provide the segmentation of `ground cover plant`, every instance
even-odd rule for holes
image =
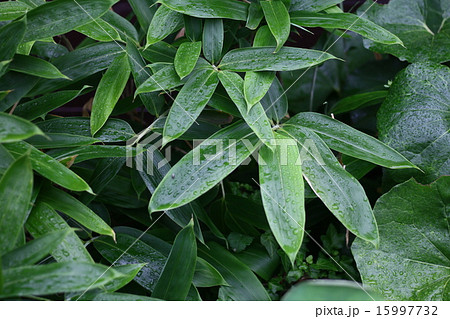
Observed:
[[[94,0],[24,0],[0,2],[0,300],[429,300],[450,300],[450,279],[450,115],[450,3],[444,0],[345,1],[339,0]]]

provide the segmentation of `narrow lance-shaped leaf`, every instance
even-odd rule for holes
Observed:
[[[153,0],[129,0],[129,3],[140,25],[143,30],[148,30],[150,24],[152,20],[157,9],[156,6],[153,5],[155,1]]]
[[[4,21],[13,20],[23,15],[28,12],[31,8],[30,6],[25,3],[17,1],[6,1],[0,3],[0,21]]]
[[[275,52],[278,52],[287,40],[289,36],[290,32],[290,17],[287,9],[285,5],[282,0],[261,0],[260,4],[263,10],[265,18],[270,29],[277,42],[277,46]]]
[[[293,12],[291,15],[291,20],[292,24],[303,27],[319,27],[331,29],[343,29],[352,31],[359,34],[368,39],[384,44],[398,44],[403,45],[403,43],[397,36],[378,25],[360,16],[349,13],[330,13],[326,14],[307,12]]]
[[[296,1],[292,1],[291,8],[290,6],[290,11],[303,11],[318,12],[335,6],[340,3],[344,1],[345,0],[298,0]]]
[[[252,106],[259,102],[266,94],[272,84],[275,77],[276,73],[272,71],[261,71],[259,72],[246,72],[244,84],[244,93],[248,108],[250,110]],[[254,39],[253,47],[276,46],[276,41],[270,31],[269,26],[263,26],[258,29]]]
[[[203,109],[206,105],[217,87],[219,81],[216,70],[212,69],[201,69],[200,71],[194,72],[180,91],[177,97],[174,101],[167,118],[163,134],[163,144],[166,144],[182,135],[192,125],[193,125]]]
[[[202,42],[203,40],[203,53],[206,59],[214,65],[219,62],[222,55],[223,44],[224,40],[224,32],[223,23],[222,19],[207,19],[204,24]]]
[[[163,67],[138,86],[135,92],[135,97],[139,94],[161,91],[168,91],[182,85],[185,81],[181,80],[179,75],[177,73],[174,64],[169,64]]]
[[[35,125],[28,121],[16,116],[1,112],[0,113],[0,143],[9,143],[23,140],[35,135],[44,135],[44,133]]]
[[[66,262],[64,263],[54,263],[45,265],[29,266],[8,269],[4,271],[4,283],[2,291],[0,293],[0,298],[31,295],[47,295],[57,293],[82,291],[88,289],[93,289],[98,288],[111,281],[124,276],[113,269],[103,265],[97,264],[74,262]]]
[[[75,261],[93,263],[93,259],[78,236],[74,231],[60,215],[48,205],[40,201],[37,201],[32,210],[26,222],[26,228],[34,238],[39,238],[47,234],[59,231],[69,232],[57,246],[50,250],[52,257],[58,262],[71,261]]]
[[[15,267],[31,265],[39,261],[46,256],[61,243],[64,238],[70,233],[70,230],[64,230],[49,233],[39,238],[33,240],[29,242],[25,245],[9,252],[2,256],[2,263],[3,269]]]
[[[130,75],[130,68],[127,57],[125,54],[115,58],[111,65],[103,76],[100,82],[92,104],[91,125],[91,132],[93,136],[98,132],[105,123],[113,110],[123,91]]]
[[[29,144],[24,142],[17,142],[4,145],[13,156],[17,157],[23,155],[30,149],[30,159],[34,170],[43,176],[65,188],[75,191],[86,191],[91,192],[89,185],[80,177],[68,168],[57,161],[50,156],[40,151]]]
[[[279,124],[288,111],[288,100],[286,94],[286,92],[283,87],[280,81],[275,76],[275,78],[267,93],[261,101],[261,105],[262,104],[268,117],[274,120],[278,124]]]
[[[160,0],[160,2],[173,10],[192,16],[200,18],[225,18],[237,20],[246,21],[247,17],[248,5],[247,3],[234,0]]]
[[[60,72],[55,66],[48,62],[42,59],[37,58],[32,56],[16,54],[13,59],[9,66],[9,69],[14,71],[31,75],[48,79],[60,79],[58,78],[66,79],[70,79]]]
[[[259,152],[259,179],[264,208],[269,225],[276,239],[280,246],[286,253],[293,265],[304,236],[305,219],[304,186],[299,151],[295,140],[276,133],[276,146],[274,152],[266,147],[262,147]]]
[[[31,197],[32,193],[33,177],[30,160],[28,155],[24,155],[12,163],[0,180],[0,202],[2,206],[0,213],[0,256],[13,248],[26,220],[26,216],[30,206]]]
[[[339,114],[351,111],[357,109],[370,106],[375,105],[382,103],[388,94],[387,90],[382,91],[376,91],[364,93],[357,94],[349,96],[338,101],[332,108],[329,112],[335,114]]]
[[[46,3],[29,11],[27,14],[28,27],[24,37],[24,42],[42,39],[66,33],[78,27],[88,23],[104,14],[117,0],[101,0],[97,1],[87,0],[59,0]]]
[[[46,203],[55,209],[63,213],[72,218],[82,225],[100,234],[112,236],[114,238],[116,233],[96,214],[92,210],[64,191],[53,187],[49,187],[40,191],[39,198]]]
[[[104,42],[113,41],[121,41],[120,35],[114,27],[107,22],[100,18],[99,18],[91,22],[83,25],[75,29],[76,31],[81,33],[87,36],[92,39],[99,41],[106,41]]]
[[[197,246],[193,226],[194,226],[193,219],[185,228],[183,228],[177,235],[163,270],[153,291],[152,296],[153,297],[165,300],[185,300],[187,296],[192,283],[196,263],[197,253]]]
[[[323,202],[327,207],[343,224],[348,229],[357,236],[372,243],[377,246],[379,242],[379,238],[377,224],[373,214],[372,209],[363,188],[355,178],[349,173],[344,170],[328,147],[317,134],[305,127],[289,125],[283,125],[283,132],[293,139],[298,143],[300,150],[300,157],[302,161],[302,172],[305,178],[315,193]]]
[[[177,51],[174,62],[175,69],[180,78],[182,79],[191,73],[196,65],[201,52],[202,45],[201,42],[186,42],[182,43]]]
[[[394,169],[411,168],[416,167],[398,152],[375,138],[359,131],[343,123],[332,118],[318,113],[304,112],[296,115],[290,119],[287,123],[291,125],[307,127],[315,132],[330,148],[353,157],[377,164],[378,165]]]
[[[16,51],[24,36],[26,28],[26,18],[23,18],[17,21],[14,21],[0,28],[0,37],[2,40],[0,43],[0,78],[4,73],[7,66],[12,59]],[[4,5],[6,3],[2,2],[0,4]],[[12,2],[6,2],[9,3],[14,3]]]
[[[270,123],[261,104],[257,103],[252,109],[248,110],[245,100],[243,91],[244,81],[238,74],[227,71],[219,72],[219,77],[222,84],[233,101],[236,105],[245,121],[255,133],[268,147],[272,148],[272,141],[274,138],[274,134]]]
[[[254,30],[258,27],[262,20],[264,16],[260,3],[255,1],[250,3],[248,11],[248,17],[246,23],[246,27],[252,30]]]
[[[239,72],[256,71],[291,71],[311,67],[317,65],[335,57],[328,53],[314,50],[289,47],[284,47],[274,54],[275,47],[264,47],[262,48],[242,48],[229,51],[223,58],[219,66],[219,69]]]
[[[167,174],[154,192],[149,205],[149,211],[169,210],[181,206],[194,200],[212,188],[221,181],[235,169],[248,157],[252,154],[259,145],[257,137],[245,123],[241,122],[237,122],[213,135],[195,148],[181,159]]]
[[[178,30],[182,27],[183,23],[183,16],[182,14],[171,9],[164,5],[161,5],[156,12],[152,20],[147,33],[147,42],[146,47],[147,47],[162,40],[172,33]]]

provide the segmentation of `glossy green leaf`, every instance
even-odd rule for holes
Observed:
[[[270,256],[267,250],[264,246],[254,243],[243,251],[235,255],[239,260],[245,264],[254,272],[260,277],[266,280],[270,280],[273,276],[278,268],[280,264],[280,258],[276,253]],[[275,242],[274,245],[275,249],[278,249],[278,246]],[[259,240],[262,241],[263,237]]]
[[[285,301],[364,301],[383,300],[376,295],[362,287],[362,285],[354,282],[341,280],[330,280],[321,279],[317,280],[308,280],[294,286],[283,296],[282,300]]]
[[[83,243],[74,231],[60,215],[48,205],[40,201],[38,201],[33,208],[26,222],[26,228],[34,238],[38,239],[50,233],[53,233],[58,231],[69,232],[58,245],[50,251],[53,258],[58,262],[64,262],[73,261],[93,263],[93,260]]]
[[[187,296],[193,279],[196,262],[197,248],[193,225],[194,227],[193,219],[185,228],[183,228],[177,235],[163,270],[153,291],[152,296],[153,297],[165,300],[185,300]]]
[[[349,30],[359,34],[366,38],[379,43],[390,45],[403,45],[402,41],[397,36],[369,20],[351,13],[327,13],[327,14],[307,12],[293,12],[291,15],[291,23],[298,26],[307,27],[319,27],[331,29],[343,29],[347,31]]]
[[[382,103],[386,97],[389,91],[373,91],[375,92],[370,92],[352,95],[347,97],[340,100],[334,105],[330,111],[330,113],[339,114],[370,106],[376,105]]]
[[[92,104],[91,123],[91,132],[93,136],[96,134],[105,123],[112,112],[124,89],[129,77],[131,71],[127,56],[123,55],[116,58],[101,79]]]
[[[181,44],[177,51],[174,62],[174,66],[177,73],[181,79],[182,79],[188,75],[192,72],[196,64],[201,52],[202,44],[201,42],[186,42]]]
[[[304,236],[305,218],[304,187],[299,151],[295,140],[276,134],[276,146],[274,151],[266,147],[262,147],[259,153],[259,180],[264,207],[267,219],[270,227],[276,239],[280,246],[286,253],[293,265]]]
[[[29,11],[27,14],[28,27],[24,37],[25,42],[42,39],[66,33],[78,27],[88,23],[104,14],[118,0],[99,0],[95,1],[89,0],[59,0],[46,3]]]
[[[104,289],[109,292],[113,292],[125,286],[132,281],[146,264],[142,263],[143,264],[127,264],[123,265],[115,266],[111,269],[114,269],[124,275],[120,278],[105,284]]]
[[[283,132],[293,139],[298,143],[302,165],[302,172],[304,177],[315,193],[335,216],[339,220],[343,223],[346,228],[357,236],[378,246],[379,238],[377,224],[367,197],[363,188],[355,178],[349,173],[344,170],[333,154],[319,136],[309,129],[304,127],[291,125],[283,125]]]
[[[164,267],[166,261],[166,257],[156,250],[145,243],[131,236],[118,233],[117,236],[117,244],[110,237],[101,237],[94,241],[94,246],[101,254],[105,259],[112,263],[113,261],[117,265],[147,263],[142,269],[140,275],[135,277],[134,280],[140,285],[150,291],[153,291],[157,281]]]
[[[241,164],[260,145],[257,138],[245,123],[238,122],[221,130],[199,145],[193,150],[186,155],[168,172],[155,191],[149,204],[149,209],[151,212],[156,211],[173,209],[190,202],[202,195],[217,184]],[[219,150],[216,150],[217,143]]]
[[[182,14],[171,9],[164,5],[161,5],[156,12],[152,20],[147,33],[147,47],[166,38],[167,36],[181,28],[183,24],[183,16]]]
[[[174,101],[167,118],[163,134],[163,143],[165,144],[177,138],[187,131],[191,125],[195,125],[195,121],[208,102],[215,90],[219,82],[217,72],[213,69],[202,69],[193,73],[181,90]]]
[[[450,177],[445,176],[430,185],[420,185],[412,179],[393,188],[379,199],[375,205],[374,212],[378,222],[380,231],[380,246],[377,250],[357,238],[352,245],[352,251],[354,256],[364,284],[389,300],[415,300],[419,301],[432,300],[449,300],[450,292],[448,281],[450,277],[450,236],[448,224],[449,214],[448,206],[450,202]]]
[[[262,98],[266,95],[273,82],[275,78],[275,73],[270,71],[263,71],[259,72],[247,72],[245,76],[244,89],[245,99],[249,110],[255,105],[260,102]]]
[[[264,47],[262,48],[242,48],[229,51],[223,58],[219,66],[219,69],[239,72],[256,71],[289,71],[311,67],[317,65],[335,57],[328,53],[324,52],[306,49],[288,47],[284,47],[274,54],[275,47]]]
[[[176,53],[176,48],[165,42],[161,41],[146,47],[141,53],[145,59],[153,63],[162,62],[173,63]]]
[[[393,33],[401,39],[404,45],[386,45],[371,41],[365,41],[365,46],[376,52],[392,54],[402,60],[413,62],[431,61],[439,63],[445,62],[450,60],[450,50],[448,50],[450,43],[449,33],[450,31],[450,25],[448,1],[444,0],[394,0],[385,5],[380,5],[367,2],[358,9],[359,14],[365,12],[365,17],[382,27]]]
[[[24,36],[26,28],[26,19],[24,18],[17,21],[14,21],[0,28],[0,38],[2,38],[0,45],[0,77],[4,74],[9,63],[12,60],[15,53]],[[3,1],[1,4],[5,4]]]
[[[64,105],[77,97],[81,94],[89,87],[85,86],[80,90],[74,90],[60,91],[47,94],[43,96],[24,103],[18,105],[14,112],[17,115],[29,120],[33,120],[59,107]]]
[[[14,157],[7,151],[5,147],[3,147],[0,143],[0,179],[2,174],[3,175],[8,168],[14,161]]]
[[[108,10],[105,14],[101,16],[101,19],[111,25],[119,34],[122,41],[126,43],[128,39],[135,43],[139,43],[139,39],[138,33],[136,29],[132,23],[126,18],[117,13],[112,10]]]
[[[154,6],[155,1],[153,0],[130,0],[128,1],[140,25],[143,30],[148,30],[150,24],[157,9],[155,5]]]
[[[252,30],[254,30],[258,27],[262,20],[264,16],[260,3],[256,1],[250,3],[248,11],[248,15],[246,23],[246,27]]]
[[[49,205],[54,209],[63,213],[72,218],[85,227],[100,234],[112,236],[114,239],[115,235],[113,230],[96,214],[90,209],[79,201],[67,193],[57,188],[52,187],[48,187],[40,192],[39,197],[41,200]]]
[[[126,50],[135,84],[138,89],[151,75],[151,72],[145,68],[146,64],[142,56],[136,46],[131,41],[127,41]],[[151,114],[158,116],[164,103],[164,98],[157,93],[148,93],[146,94],[141,94],[139,97],[146,108]]]
[[[104,265],[87,263],[73,262],[67,262],[63,263],[57,263],[35,266],[26,266],[4,270],[4,283],[2,291],[0,293],[0,298],[16,296],[39,295],[46,295],[65,292],[74,292],[98,288],[111,281],[121,277],[122,274]]]
[[[206,59],[214,65],[218,63],[222,56],[223,45],[224,39],[224,30],[223,23],[222,19],[207,19],[204,24],[202,41],[203,43],[203,53]]]
[[[93,21],[81,26],[76,28],[76,31],[81,33],[95,40],[100,41],[106,42],[113,41],[120,41],[121,38],[118,32],[112,25],[100,18]]]
[[[203,258],[214,266],[221,274],[229,285],[229,286],[220,288],[224,289],[228,296],[237,301],[269,301],[270,298],[261,283],[252,271],[245,265],[224,248],[220,245],[214,242],[207,243],[210,249],[200,246],[198,248],[198,255]]]
[[[203,259],[198,257],[197,259],[195,271],[193,279],[193,283],[195,287],[203,287],[224,286],[228,285],[220,273],[208,262]]]
[[[43,135],[44,133],[35,125],[28,121],[21,118],[17,116],[8,114],[6,113],[0,112],[0,143],[9,143],[23,140],[35,135]]]
[[[257,103],[255,106],[248,110],[244,95],[244,82],[238,74],[232,72],[224,71],[219,73],[219,77],[222,84],[225,88],[231,98],[236,105],[245,121],[252,129],[255,133],[264,143],[270,147],[272,147],[271,143],[274,138],[272,128],[261,104]]]
[[[62,162],[71,161],[73,160],[73,163],[78,163],[92,159],[105,158],[124,158],[129,156],[133,157],[144,150],[137,150],[137,149],[125,146],[105,145],[87,145],[70,149],[64,148],[66,149],[54,150],[50,151],[47,153],[57,160]]]
[[[24,3],[17,1],[6,1],[0,3],[0,21],[4,21],[13,20],[27,13],[27,12],[32,9],[25,3]]]
[[[115,292],[116,293],[106,293],[103,292],[93,295],[90,299],[87,293],[80,300],[100,301],[158,301],[159,299],[149,297],[140,295],[131,294]]]
[[[0,256],[12,249],[25,222],[30,205],[33,182],[33,175],[30,160],[28,155],[24,155],[12,163],[0,180],[0,201],[2,204],[2,208],[0,212]]]
[[[184,25],[185,35],[190,41],[195,42],[200,41],[202,40],[203,26],[203,22],[207,20],[202,19],[187,15],[184,15],[183,20],[184,18]]]
[[[15,249],[3,255],[1,260],[3,269],[23,266],[32,265],[48,255],[53,249],[55,249],[70,232],[70,230],[63,231],[58,231],[49,233],[41,237],[36,239],[29,242],[25,245]]]
[[[265,96],[261,99],[261,103],[268,117],[274,120],[278,125],[282,120],[286,115],[289,107],[286,92],[283,87],[279,79],[275,78]]]
[[[167,91],[182,85],[185,81],[180,80],[180,78],[176,71],[175,66],[170,64],[160,69],[158,72],[157,72],[151,76],[140,85],[135,92],[135,96],[139,94],[152,92],[163,91]]]
[[[199,117],[196,121],[199,125],[193,125],[181,136],[177,139],[185,140],[204,139],[208,138],[213,134],[220,130],[220,127],[209,122]],[[162,134],[167,117],[161,116],[153,123],[152,130],[161,134]]]
[[[61,78],[66,79],[70,79],[60,72],[55,66],[48,62],[44,60],[34,57],[25,55],[15,54],[13,61],[9,65],[9,69],[18,72],[49,79],[57,79]]]
[[[0,102],[0,111],[5,111],[9,109],[14,106],[14,104],[19,102],[24,96],[28,94],[38,81],[39,78],[24,74],[16,72],[10,71],[12,72],[7,72],[2,76],[0,78],[0,90],[10,91]],[[20,83],[20,85],[15,85],[15,83]]]
[[[389,172],[391,177],[397,182],[403,182],[413,175],[419,182],[429,183],[435,180],[440,176],[450,174],[450,135],[449,128],[450,124],[449,107],[450,93],[448,89],[450,82],[450,72],[448,67],[435,64],[423,63],[417,63],[409,66],[397,75],[389,91],[387,98],[379,110],[377,117],[380,140],[398,151],[414,164],[418,166],[423,172],[415,170],[407,170],[396,172]]]
[[[42,152],[25,142],[15,142],[17,143],[5,144],[5,146],[12,155],[16,157],[23,155],[30,149],[30,159],[34,170],[43,176],[63,187],[75,191],[86,191],[90,192],[91,190],[88,184],[80,177],[72,171],[62,164],[48,155]]]
[[[261,0],[260,4],[263,10],[265,18],[270,29],[277,42],[277,46],[275,52],[278,52],[287,40],[289,36],[290,32],[290,17],[287,9],[283,1],[279,0]]]
[[[301,126],[306,127],[312,130],[331,148],[347,155],[377,164],[378,165],[395,169],[410,168],[415,167],[398,152],[375,138],[359,131],[343,123],[332,118],[318,113],[304,112],[296,115],[288,121],[288,125]]]
[[[344,0],[291,0],[291,4],[290,11],[306,11],[317,12],[322,11],[329,8],[341,3]]]
[[[100,140],[94,138],[76,135],[60,133],[48,133],[44,136],[34,136],[26,140],[26,142],[32,145],[36,148],[41,149],[64,148],[89,145],[100,142]]]
[[[234,0],[160,0],[160,2],[173,10],[192,16],[200,18],[224,18],[245,21],[247,18],[248,4],[246,3]]]

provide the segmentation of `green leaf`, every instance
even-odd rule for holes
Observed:
[[[158,71],[151,76],[141,84],[140,84],[135,92],[135,96],[145,93],[161,91],[168,91],[182,85],[185,81],[181,80],[179,75],[178,75],[174,65],[170,64],[163,67]]]
[[[38,239],[48,234],[60,231],[68,233],[61,242],[57,246],[50,250],[52,257],[58,262],[73,261],[93,263],[93,260],[89,253],[80,239],[74,231],[61,216],[48,205],[40,201],[38,201],[34,206],[26,222],[26,228],[34,238]]]
[[[2,174],[3,175],[11,164],[14,162],[14,158],[9,153],[6,149],[5,147],[0,144],[0,179]]]
[[[373,294],[371,291],[367,292],[360,284],[354,282],[342,280],[332,280],[321,279],[317,280],[308,280],[294,286],[283,296],[282,300],[285,301],[365,301],[382,300],[378,296]]]
[[[252,242],[253,241],[253,237],[234,232],[231,232],[227,237],[227,241],[232,251],[237,253],[241,252],[247,248]]]
[[[33,175],[30,160],[28,155],[24,155],[12,163],[0,180],[0,201],[2,204],[2,208],[0,212],[0,256],[13,248],[25,222],[30,205],[33,183]]]
[[[268,117],[274,120],[278,125],[286,115],[288,111],[288,100],[286,94],[286,92],[283,87],[280,81],[275,77],[273,82],[266,94],[261,101],[261,103]]]
[[[357,236],[378,246],[379,239],[377,225],[369,202],[363,188],[355,178],[349,173],[344,170],[333,154],[319,136],[309,129],[302,126],[284,125],[282,131],[298,143],[300,151],[300,156],[302,163],[302,172],[304,177],[315,193],[323,202],[327,207],[346,228]]]
[[[54,209],[63,213],[72,218],[85,227],[100,234],[112,236],[114,239],[115,235],[113,230],[96,214],[90,209],[79,201],[67,193],[55,187],[47,187],[39,193],[39,197],[42,201],[49,205]]]
[[[48,2],[40,6],[29,11],[27,14],[28,27],[24,37],[24,42],[35,40],[43,39],[66,33],[78,27],[88,23],[104,14],[118,0],[79,0],[75,1],[71,0],[60,0],[56,1]]]
[[[291,23],[294,25],[304,27],[318,27],[330,29],[343,29],[347,31],[349,30],[359,34],[366,38],[376,42],[388,45],[403,45],[402,41],[397,36],[369,20],[351,13],[327,13],[327,14],[307,12],[293,12],[291,15]]]
[[[256,71],[289,71],[311,67],[317,65],[335,57],[328,53],[314,50],[286,47],[281,48],[278,52],[274,54],[275,48],[269,47],[265,47],[261,48],[242,48],[229,51],[223,58],[219,66],[219,69],[239,72]]]
[[[147,47],[164,39],[169,35],[178,30],[182,27],[183,23],[183,16],[182,14],[171,9],[164,5],[161,5],[156,12],[154,16],[148,29],[147,36],[147,42],[146,47]]]
[[[183,20],[184,18],[184,23],[185,35],[190,41],[195,42],[200,41],[202,40],[203,26],[203,19],[198,18],[187,15],[184,15]],[[206,19],[205,22],[206,24]]]
[[[167,258],[162,254],[147,244],[132,236],[118,233],[117,236],[117,244],[110,237],[101,237],[94,241],[94,246],[106,260],[117,265],[136,264],[146,263],[146,264],[142,269],[140,275],[135,277],[134,279],[139,285],[152,292],[164,267]]]
[[[7,1],[5,2],[1,2],[0,5],[0,21],[4,21],[13,20],[27,13],[31,8],[25,3],[24,3],[17,1]]]
[[[265,18],[270,29],[277,42],[277,46],[275,52],[278,52],[287,40],[289,36],[290,32],[290,17],[287,9],[283,1],[279,0],[261,0],[260,4],[263,10]]]
[[[202,69],[193,73],[181,90],[174,101],[167,118],[163,135],[163,144],[166,144],[182,135],[190,127],[194,124],[197,118],[208,102],[215,90],[219,82],[216,69]]]
[[[8,114],[6,113],[0,112],[0,143],[9,143],[23,140],[35,135],[44,135],[44,133],[35,125],[28,121],[21,118],[17,116]]]
[[[113,41],[121,41],[121,38],[118,32],[112,25],[105,21],[101,18],[97,18],[97,19],[91,22],[76,28],[75,30],[87,36],[88,37],[98,41],[102,41],[106,42]]]
[[[275,252],[271,255],[268,254],[268,250],[264,246],[254,243],[245,250],[235,255],[239,260],[245,264],[254,272],[260,277],[268,281],[272,278],[275,272],[278,268],[280,264],[280,259],[277,253]],[[278,250],[278,246],[274,238],[273,246],[275,250]],[[259,241],[262,241],[263,236]]]
[[[359,131],[349,126],[330,117],[318,113],[304,112],[296,115],[287,122],[290,125],[307,127],[315,132],[330,148],[353,157],[374,163],[378,165],[394,169],[411,168],[415,167],[398,152],[375,138]]]
[[[261,6],[258,2],[251,2],[249,6],[248,13],[248,15],[246,23],[246,27],[252,30],[253,30],[257,29],[262,20],[264,16]]]
[[[25,33],[26,27],[26,17],[17,21],[14,21],[0,28],[0,37],[2,40],[0,44],[0,77],[4,74],[7,66],[12,59],[18,47],[22,40]],[[5,3],[3,2],[0,4],[4,5]],[[11,3],[13,2],[6,2]]]
[[[186,42],[182,43],[177,51],[174,62],[174,66],[177,73],[181,79],[182,79],[191,73],[196,65],[201,52],[202,44],[201,42]]]
[[[141,86],[148,78],[152,74],[145,67],[146,64],[142,56],[137,48],[133,42],[127,40],[126,50],[135,84],[137,88]],[[157,93],[152,93],[150,94],[142,94],[139,96],[142,102],[145,106],[148,111],[152,114],[158,116],[164,103],[164,98]]]
[[[376,105],[382,103],[385,99],[389,91],[373,91],[375,92],[370,92],[352,95],[347,97],[340,100],[334,105],[330,111],[330,113],[339,114],[370,106]]]
[[[143,30],[148,30],[150,24],[152,20],[157,9],[155,5],[154,6],[155,1],[153,0],[130,0],[128,1],[140,25]]]
[[[71,149],[63,148],[65,149],[55,150],[50,151],[47,153],[57,160],[61,162],[65,162],[73,160],[73,163],[78,163],[92,159],[105,158],[118,158],[133,157],[142,152],[144,150],[138,150],[134,148],[125,146],[105,145],[88,145]]]
[[[299,151],[295,140],[276,134],[276,146],[274,151],[266,147],[262,147],[259,153],[259,179],[265,212],[270,227],[276,239],[280,246],[288,256],[293,265],[302,242],[304,234],[305,220],[304,185],[300,160]]]
[[[91,125],[91,132],[93,137],[105,123],[112,112],[124,89],[129,77],[131,69],[129,65],[127,55],[123,55],[115,58],[111,65],[101,79],[92,104]]]
[[[100,140],[93,138],[82,136],[69,134],[59,133],[49,133],[44,136],[35,136],[27,139],[26,142],[32,145],[36,148],[41,149],[64,148],[79,146],[83,146],[92,144],[100,142]]]
[[[7,253],[2,256],[2,265],[3,269],[11,268],[15,267],[31,265],[39,261],[46,256],[59,245],[62,241],[70,232],[70,230],[65,230],[63,231],[57,231],[46,234],[41,237],[31,241],[26,244]]]
[[[173,10],[192,16],[200,18],[224,18],[236,20],[246,21],[247,18],[248,4],[234,0],[160,0],[160,2]]]
[[[46,133],[65,133],[75,135],[79,135],[87,137],[91,137],[90,122],[89,118],[73,117],[71,118],[57,118],[38,123],[38,127],[42,129]],[[118,119],[109,119],[97,133],[95,138],[105,143],[111,143],[127,141],[136,135],[130,125],[125,121]]]
[[[448,203],[450,203],[450,177],[446,176],[429,185],[420,185],[412,179],[400,185],[394,187],[377,201],[374,210],[380,228],[380,246],[377,250],[357,238],[352,245],[352,251],[354,256],[364,284],[389,300],[449,300],[450,294],[448,283],[450,276],[450,236],[448,224],[449,217]]]
[[[391,177],[398,182],[403,182],[413,175],[419,182],[429,183],[435,180],[440,176],[450,174],[450,147],[450,135],[449,131],[450,121],[449,113],[450,107],[450,93],[448,89],[450,85],[450,71],[448,67],[429,63],[420,63],[411,65],[397,75],[389,91],[387,98],[379,110],[377,117],[380,140],[398,151],[414,164],[418,166],[423,172],[415,170],[408,170],[396,172],[389,171]]]
[[[198,248],[198,255],[203,258],[214,266],[221,274],[229,285],[226,287],[221,287],[233,300],[240,301],[269,301],[270,298],[261,283],[252,271],[245,265],[224,248],[220,245],[214,242],[207,243],[210,249],[200,246]]]
[[[222,19],[207,19],[204,24],[202,41],[203,45],[203,53],[206,59],[214,65],[218,63],[222,56],[223,45],[224,39],[224,30],[223,23]]]
[[[291,0],[291,4],[290,11],[304,11],[319,12],[337,5],[343,2],[343,0]]]
[[[90,298],[89,299],[89,294],[85,294],[80,300],[80,301],[84,300],[97,301],[158,301],[159,299],[149,297],[145,296],[132,294],[122,293],[114,292],[116,293],[106,293],[102,292],[94,295]]]
[[[448,50],[450,43],[450,39],[448,35],[450,31],[449,7],[446,0],[394,0],[385,5],[380,5],[367,2],[358,9],[358,13],[366,12],[366,17],[370,20],[398,36],[405,45],[386,45],[370,41],[365,41],[365,46],[376,52],[392,54],[402,60],[406,60],[410,62],[429,61],[440,63],[445,62],[450,60],[450,50]]]
[[[139,38],[138,33],[136,29],[133,24],[124,17],[120,15],[112,10],[108,10],[104,15],[102,15],[101,19],[110,24],[119,33],[121,41],[126,43],[129,40],[137,44],[139,42]]]
[[[238,122],[223,129],[210,137],[182,158],[167,174],[154,192],[149,205],[150,212],[168,210],[176,208],[192,201],[202,195],[221,181],[242,163],[260,145],[257,138],[245,123]],[[220,150],[216,151],[216,144],[219,143],[218,149]]]
[[[80,90],[74,90],[60,91],[47,94],[43,96],[24,103],[18,105],[14,112],[17,115],[29,120],[33,120],[48,113],[49,112],[59,107],[64,105],[79,96],[81,93],[89,87],[85,86]]]
[[[103,265],[97,264],[74,262],[67,262],[63,263],[55,263],[46,265],[32,266],[26,266],[4,270],[4,282],[2,291],[0,293],[0,298],[16,296],[39,295],[46,295],[66,292],[75,292],[98,288],[111,281],[124,276],[115,270]]]
[[[274,138],[272,128],[261,104],[257,103],[255,106],[248,110],[244,95],[244,82],[238,74],[231,72],[225,71],[219,73],[219,77],[222,84],[237,107],[245,121],[252,129],[255,133],[267,146],[272,147],[271,143]]]
[[[125,286],[132,281],[146,264],[142,263],[143,264],[129,264],[117,266],[113,267],[113,269],[125,275],[121,278],[120,278],[108,283],[104,286],[105,290],[109,292],[113,292]]]
[[[176,53],[176,48],[165,42],[162,41],[146,47],[141,53],[145,59],[153,63],[164,62],[169,63],[173,63]]]
[[[203,259],[198,257],[197,259],[195,271],[193,279],[193,283],[195,287],[207,287],[220,286],[224,286],[228,285],[220,273],[208,262]]]
[[[193,279],[196,262],[197,248],[193,225],[194,227],[193,219],[185,228],[180,231],[176,237],[166,263],[152,294],[153,297],[165,300],[185,300],[187,296]]]
[[[17,143],[5,144],[5,146],[12,155],[16,157],[23,155],[30,150],[30,159],[34,170],[43,176],[63,187],[75,191],[86,191],[90,192],[91,190],[89,186],[84,180],[69,169],[48,155],[42,152],[25,142],[15,142]]]
[[[9,66],[9,69],[14,71],[31,75],[48,79],[59,79],[61,78],[66,79],[70,79],[60,72],[55,66],[50,63],[46,61],[32,56],[16,54],[13,59]]]

